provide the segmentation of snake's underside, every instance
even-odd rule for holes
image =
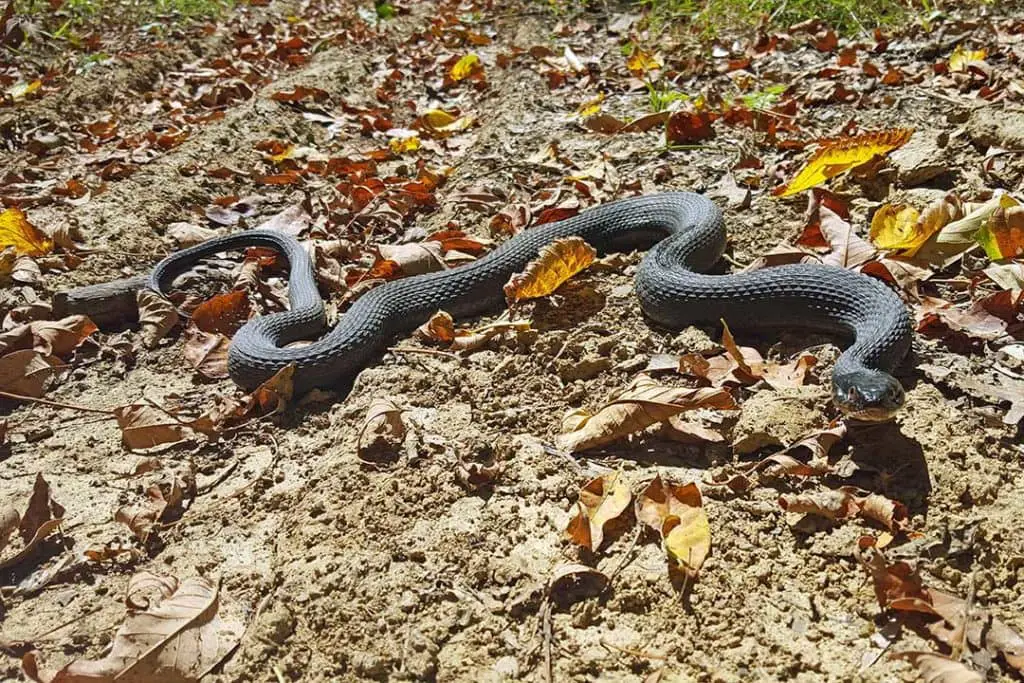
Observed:
[[[316,387],[331,387],[351,378],[382,352],[394,336],[415,329],[440,308],[462,319],[500,308],[504,303],[503,286],[513,273],[523,270],[545,245],[560,237],[579,236],[603,253],[651,247],[638,270],[635,286],[643,311],[657,324],[676,329],[695,324],[715,324],[724,319],[731,327],[743,329],[794,327],[826,332],[849,344],[833,368],[833,397],[847,413],[866,419],[889,418],[903,402],[903,387],[889,374],[910,348],[911,328],[907,309],[896,294],[877,279],[836,267],[810,264],[789,265],[730,275],[703,275],[721,258],[726,240],[721,211],[708,198],[692,193],[666,193],[620,200],[584,212],[569,219],[532,228],[511,238],[480,260],[454,269],[389,282],[362,296],[325,335],[326,318],[310,258],[298,242],[283,233],[259,229],[218,238],[173,254],[156,265],[148,286],[164,294],[175,278],[202,257],[246,246],[267,246],[281,251],[290,265],[289,288],[290,310],[252,319],[236,333],[229,350],[228,365],[231,378],[244,389],[254,388],[290,362],[295,364],[294,387],[300,393]],[[285,348],[290,342],[320,338],[301,347]]]

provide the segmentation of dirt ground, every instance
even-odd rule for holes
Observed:
[[[217,580],[222,606],[245,626],[238,648],[205,680],[242,681],[438,680],[443,681],[915,681],[912,665],[886,656],[898,650],[941,650],[920,623],[879,607],[870,578],[855,555],[859,538],[883,531],[866,519],[831,521],[784,512],[779,496],[853,484],[906,504],[909,530],[884,549],[890,560],[914,560],[927,584],[973,600],[1019,632],[1024,631],[1024,484],[1020,427],[1004,420],[1009,405],[976,386],[1024,387],[998,366],[999,343],[956,353],[944,342],[920,337],[898,376],[907,388],[906,406],[892,424],[852,427],[828,457],[855,464],[842,476],[768,478],[739,493],[713,483],[718,477],[827,426],[837,417],[827,391],[835,347],[799,333],[739,339],[768,357],[786,359],[808,348],[819,360],[805,386],[775,390],[762,383],[734,390],[741,410],[697,414],[723,441],[686,445],[650,431],[572,456],[553,447],[567,410],[599,407],[638,376],[654,355],[709,351],[718,340],[714,330],[663,331],[645,321],[630,287],[639,254],[585,272],[554,295],[523,307],[535,330],[458,357],[410,338],[361,373],[348,393],[318,392],[280,414],[211,440],[194,438],[143,453],[128,451],[114,419],[67,406],[7,402],[9,452],[0,456],[0,499],[22,508],[40,472],[65,510],[61,530],[32,560],[0,570],[0,679],[23,680],[21,655],[35,649],[49,668],[104,655],[123,620],[127,578],[138,571]],[[168,226],[184,222],[224,233],[254,226],[297,204],[312,216],[299,236],[321,244],[414,241],[453,226],[496,241],[491,217],[514,206],[577,208],[635,194],[680,189],[708,192],[725,207],[733,262],[743,265],[802,234],[806,199],[772,197],[767,183],[792,176],[807,154],[764,145],[761,131],[715,123],[715,138],[667,151],[662,132],[604,134],[581,125],[578,107],[604,90],[603,111],[620,118],[650,113],[649,94],[625,69],[632,5],[581,15],[528,7],[411,2],[376,30],[366,24],[369,5],[273,2],[244,7],[208,30],[181,29],[46,85],[41,95],[0,109],[4,167],[25,181],[5,198],[77,176],[95,191],[105,153],[136,168],[82,199],[53,196],[23,203],[30,221],[45,232],[76,231],[86,249],[72,266],[47,269],[35,285],[14,284],[4,292],[4,311],[69,288],[147,272],[159,257],[179,248]],[[889,190],[921,203],[952,189],[967,198],[995,187],[982,164],[990,147],[1021,151],[1021,95],[993,102],[935,86],[931,65],[972,40],[1020,56],[1020,30],[981,16],[972,23],[951,19],[896,35],[877,62],[902,66],[908,78],[898,89],[868,84],[867,76],[833,76],[858,97],[801,108],[794,138],[809,139],[857,130],[912,127],[921,156],[865,182],[840,177],[830,187],[850,201],[851,223],[861,234]],[[98,331],[44,395],[50,401],[99,409],[149,402],[191,417],[236,389],[230,380],[204,381],[183,361],[180,329],[146,350],[135,325]],[[696,580],[674,581],[656,535],[624,530],[594,553],[583,552],[564,536],[582,485],[619,470],[637,492],[653,478],[701,485],[713,547]],[[338,203],[338,178],[303,177],[303,182],[277,185],[253,180],[275,170],[259,143],[274,139],[308,154],[350,158],[388,146],[388,129],[405,127],[433,107],[474,115],[472,127],[379,162],[378,177],[417,180],[423,167],[451,170],[428,202],[388,216]],[[685,93],[734,87],[735,75],[715,66],[745,51],[754,34],[720,39],[713,54],[697,42],[651,31],[638,36],[670,62],[707,64],[675,81]],[[837,57],[796,35],[789,47],[758,55],[746,70],[761,88],[780,81],[809,92]],[[192,471],[199,491],[143,543],[113,513],[145,497],[146,487]],[[392,457],[363,457],[357,446],[368,410],[381,397],[403,408],[408,433]],[[34,153],[27,141],[106,117],[118,119],[117,140],[92,151]],[[28,577],[84,550],[117,546],[139,552],[57,573],[41,590],[16,590]],[[583,562],[610,578],[604,592],[576,595],[552,579],[563,565]],[[248,80],[251,93],[172,116],[170,101]],[[1021,680],[999,655],[970,648],[964,658],[989,681]],[[444,84],[451,58],[478,53],[487,83]],[[166,132],[190,115],[188,138],[173,146],[120,144],[149,131]],[[210,220],[213,199],[232,195],[245,200],[233,225]],[[467,467],[496,462],[500,470],[485,487],[467,483]],[[302,59],[246,60],[247,39],[265,56],[271,44]],[[949,297],[958,264],[921,289]],[[271,97],[301,85],[325,93],[290,104]],[[1021,191],[1020,157],[1010,156],[1003,189]],[[762,179],[749,195],[722,184],[733,174]],[[741,454],[730,444],[754,433],[765,447]],[[336,309],[352,294],[326,287]],[[681,375],[660,373],[664,384],[693,384]],[[764,165],[734,170],[748,156]],[[300,34],[303,48],[279,47]],[[138,473],[155,456],[161,469]]]

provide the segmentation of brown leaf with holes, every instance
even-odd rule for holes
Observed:
[[[139,321],[143,344],[147,348],[152,349],[179,321],[178,311],[172,303],[157,293],[147,288],[138,290],[137,301],[139,309]]]
[[[247,294],[244,290],[235,290],[224,294],[218,295],[198,305],[191,315],[191,322],[200,330],[207,333],[218,334],[231,338],[239,328],[247,322],[251,312],[251,308]]]
[[[710,526],[703,506],[701,493],[696,484],[674,485],[664,481],[657,475],[636,500],[635,511],[636,518],[661,535],[663,546],[675,568],[681,570],[689,576],[696,577],[710,550],[711,545]]]
[[[570,540],[592,552],[598,551],[604,539],[605,525],[620,518],[629,508],[633,498],[629,485],[621,471],[596,477],[581,488],[577,505],[577,514],[569,523],[566,533]]]
[[[735,410],[736,405],[731,395],[723,388],[686,388],[662,386],[649,377],[641,375],[628,387],[612,397],[611,401],[592,414],[584,410],[573,410],[563,418],[563,434],[555,439],[560,448],[572,452],[585,450],[606,444],[624,436],[641,431],[654,424],[665,421],[683,411],[704,408],[723,410]]]
[[[589,266],[596,257],[596,250],[579,237],[571,237],[557,240],[541,249],[537,258],[530,262],[522,273],[513,274],[504,288],[507,301],[513,303],[526,299],[546,296],[554,292],[566,281]]]
[[[136,597],[128,601],[127,616],[114,637],[109,653],[100,660],[76,659],[55,673],[46,673],[40,663],[40,653],[34,650],[23,656],[22,665],[27,676],[38,683],[113,683],[119,681],[184,683],[197,681],[223,660],[237,645],[245,628],[239,609],[227,611],[218,585],[206,578],[196,577],[179,582],[172,578],[161,587],[151,580],[146,591],[153,595],[143,600]],[[140,592],[139,580],[134,578],[129,583],[129,594],[135,596]]]

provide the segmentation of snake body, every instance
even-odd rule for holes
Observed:
[[[511,238],[483,258],[458,268],[391,281],[359,298],[332,330],[323,335],[327,322],[310,257],[294,238],[272,230],[252,230],[214,239],[168,256],[153,269],[148,287],[165,294],[174,279],[200,258],[247,246],[271,247],[282,253],[289,263],[289,311],[252,318],[235,334],[228,354],[229,375],[241,388],[252,389],[289,363],[295,363],[294,384],[298,394],[316,387],[330,387],[351,378],[380,354],[394,336],[411,331],[441,308],[462,319],[500,308],[504,303],[503,285],[537,256],[541,248],[557,239],[578,235],[603,253],[650,247],[636,274],[635,288],[645,314],[656,323],[675,330],[692,324],[715,324],[724,319],[731,327],[751,329],[782,327],[806,328],[834,335],[849,344],[836,363],[833,374],[833,398],[846,413],[864,419],[888,419],[903,403],[902,385],[889,374],[907,353],[912,335],[908,311],[897,295],[877,279],[840,268],[813,264],[797,264],[727,275],[704,275],[723,256],[726,238],[721,211],[708,199],[695,193],[675,192],[624,199],[593,208],[567,219],[528,229]],[[285,348],[292,342],[319,337],[308,346]]]

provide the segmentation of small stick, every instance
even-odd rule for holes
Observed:
[[[609,642],[602,637],[598,642],[604,647],[620,651],[620,652],[640,658],[651,659],[663,661],[667,660],[667,656],[655,654],[619,646]]]
[[[98,413],[107,415],[113,417],[113,410],[107,409],[96,408],[33,397],[4,391],[0,391],[0,397],[2,397],[32,403],[47,405],[52,407],[68,409],[84,412]]]
[[[542,608],[543,629],[544,641],[544,651],[545,679],[546,683],[552,683],[553,676],[551,650],[552,642],[551,609],[551,604],[550,599],[546,599]]]
[[[454,359],[461,363],[464,359],[456,354],[439,350],[415,348],[397,347],[388,347],[388,351],[400,353],[416,353],[444,357]]]

